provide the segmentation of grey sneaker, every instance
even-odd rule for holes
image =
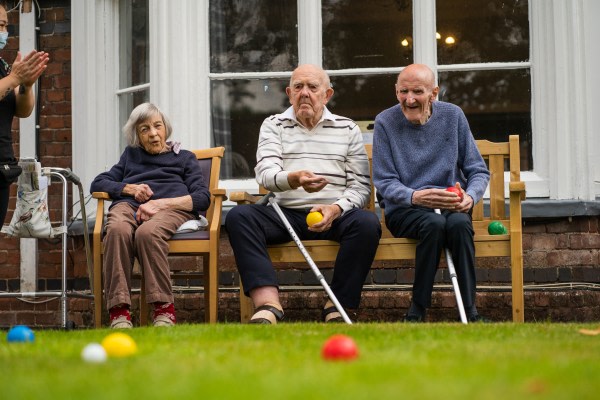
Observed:
[[[158,327],[167,327],[174,326],[175,324],[169,316],[165,314],[159,314],[154,318],[153,322],[153,326]]]
[[[132,322],[125,316],[123,315],[112,320],[110,326],[111,329],[129,329],[133,328]]]

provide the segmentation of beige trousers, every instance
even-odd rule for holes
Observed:
[[[170,277],[170,270],[167,258],[168,254],[168,246],[167,242],[181,224],[186,221],[195,218],[192,213],[179,210],[168,210],[160,211],[148,221],[138,224],[134,217],[135,208],[128,203],[122,202],[112,207],[107,215],[106,234],[103,241],[104,245],[104,259],[103,266],[105,295],[108,309],[120,304],[126,304],[131,305],[131,277],[135,258],[137,258],[142,269],[146,292],[147,303],[162,302],[173,303],[172,285]]]

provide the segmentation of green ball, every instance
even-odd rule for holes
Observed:
[[[488,233],[491,235],[500,235],[507,234],[508,232],[505,226],[499,221],[492,221],[488,226]]]

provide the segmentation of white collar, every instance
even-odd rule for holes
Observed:
[[[333,121],[336,119],[335,118],[334,114],[330,112],[326,106],[325,105],[321,118],[315,126],[321,123],[322,121],[327,120]],[[299,123],[295,115],[294,110],[292,106],[291,106],[280,115],[285,119],[290,119],[294,121]]]

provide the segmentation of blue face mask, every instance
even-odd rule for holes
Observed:
[[[2,32],[0,32],[0,49],[2,49],[6,46],[8,37],[8,32],[6,31]]]

